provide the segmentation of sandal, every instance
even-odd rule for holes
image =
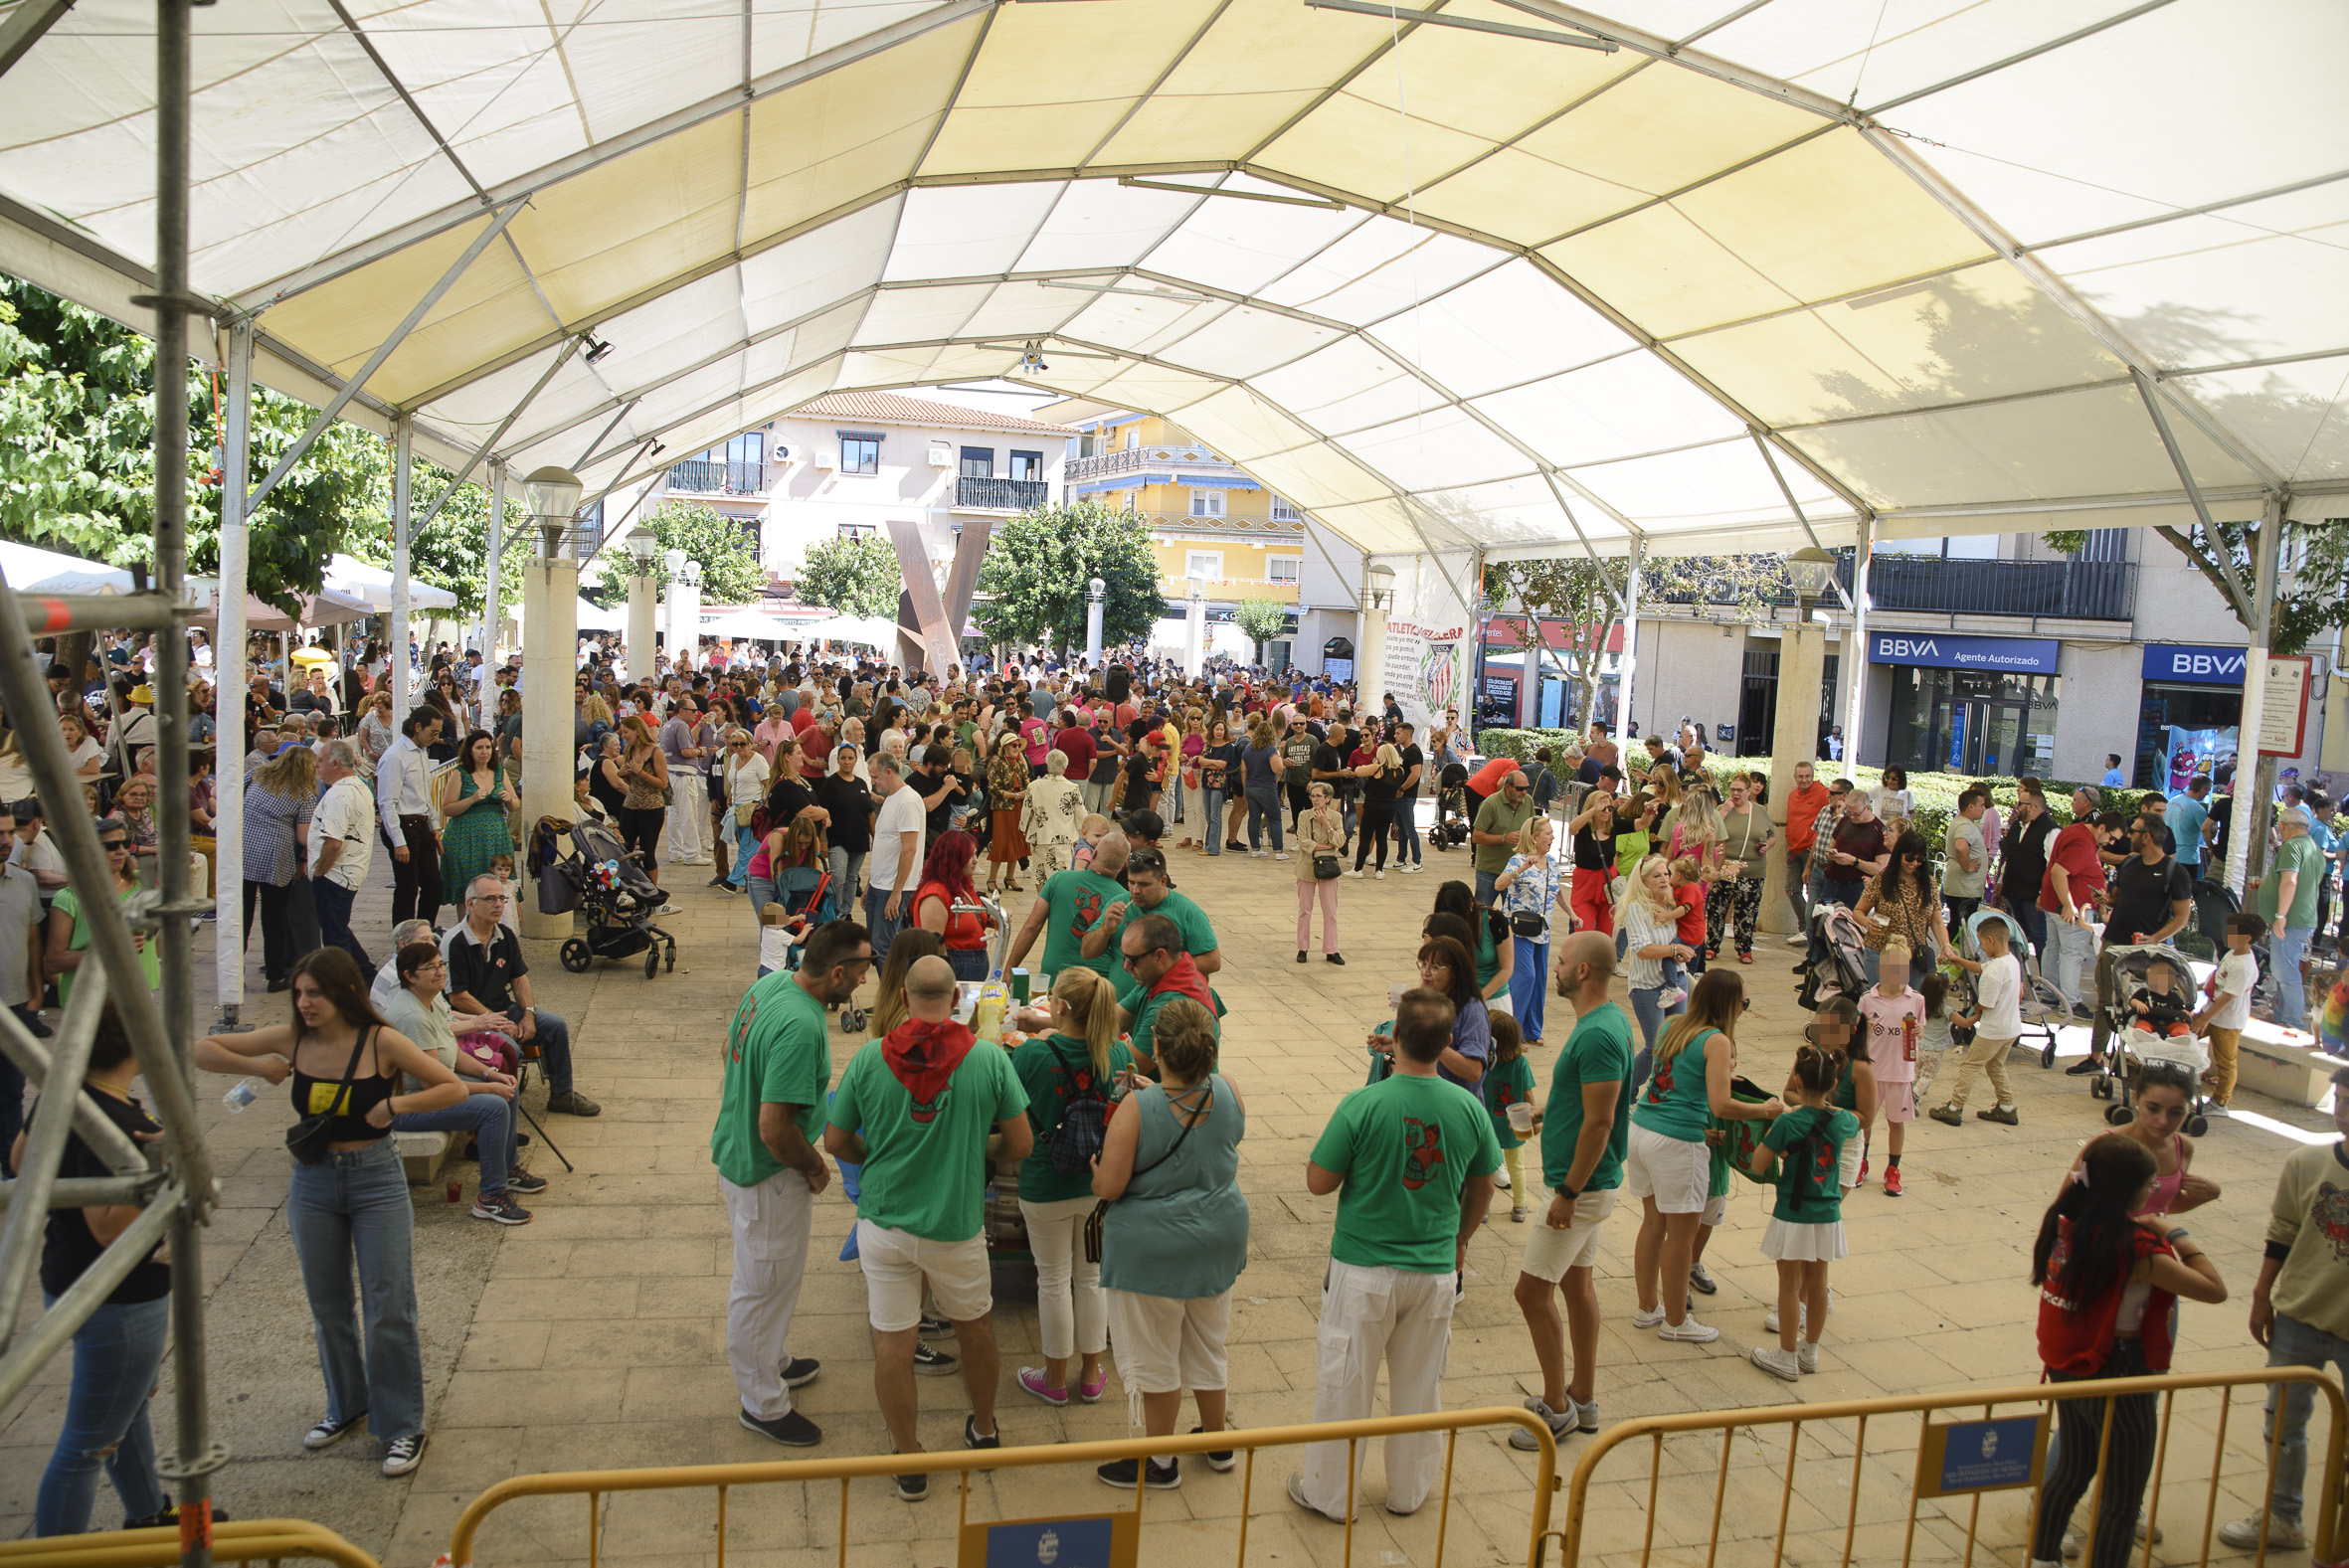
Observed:
[[[1754,962],[1754,957],[1750,951],[1741,951],[1736,954],[1738,963],[1749,964]]]

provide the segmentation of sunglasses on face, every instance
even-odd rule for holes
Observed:
[[[109,852],[122,851],[128,848],[126,840],[101,841],[101,848]]]

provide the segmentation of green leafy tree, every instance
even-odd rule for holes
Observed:
[[[1103,634],[1105,646],[1121,646],[1147,636],[1167,610],[1149,531],[1139,516],[1090,499],[1032,509],[996,528],[982,565],[972,617],[990,642],[1081,649],[1085,639],[1088,580],[1098,576],[1105,584]]]
[[[2272,654],[2294,654],[2349,615],[2343,585],[2349,582],[2349,518],[2331,518],[2318,523],[2286,522],[2279,551],[2288,569],[2279,576],[2268,645]],[[2210,583],[2248,632],[2255,627],[2256,557],[2259,524],[2220,522],[2215,540],[2199,523],[2183,528],[2160,526],[2148,530],[2176,551]],[[2053,549],[2072,555],[2086,546],[2086,531],[2058,531],[2043,536]]]
[[[720,605],[743,605],[758,598],[766,585],[752,540],[739,519],[729,518],[702,504],[667,500],[642,521],[657,538],[656,558],[675,548],[702,567],[702,601]],[[597,557],[601,570],[591,597],[604,607],[626,602],[632,564],[616,543]]]
[[[1254,643],[1254,662],[1261,664],[1264,660],[1265,646],[1270,641],[1286,635],[1288,630],[1289,606],[1281,601],[1262,598],[1242,600],[1234,608],[1234,622]]]
[[[809,547],[795,584],[796,595],[802,603],[825,607],[845,614],[894,619],[902,587],[902,571],[893,545],[875,536],[830,539]]]

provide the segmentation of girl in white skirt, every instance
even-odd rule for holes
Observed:
[[[1848,1255],[1840,1209],[1843,1189],[1839,1178],[1845,1147],[1860,1134],[1858,1118],[1830,1103],[1842,1065],[1823,1050],[1801,1046],[1781,1098],[1788,1108],[1772,1122],[1754,1161],[1757,1175],[1778,1166],[1777,1199],[1762,1244],[1763,1255],[1776,1263],[1778,1278],[1777,1325],[1780,1344],[1753,1348],[1751,1358],[1756,1365],[1790,1382],[1817,1369],[1819,1336],[1829,1310],[1829,1263]]]

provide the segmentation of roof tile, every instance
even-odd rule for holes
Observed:
[[[1046,433],[1067,437],[1081,434],[1073,428],[1024,418],[881,393],[843,392],[822,395],[791,411],[789,417],[857,419],[871,422],[934,426],[965,430]]]

